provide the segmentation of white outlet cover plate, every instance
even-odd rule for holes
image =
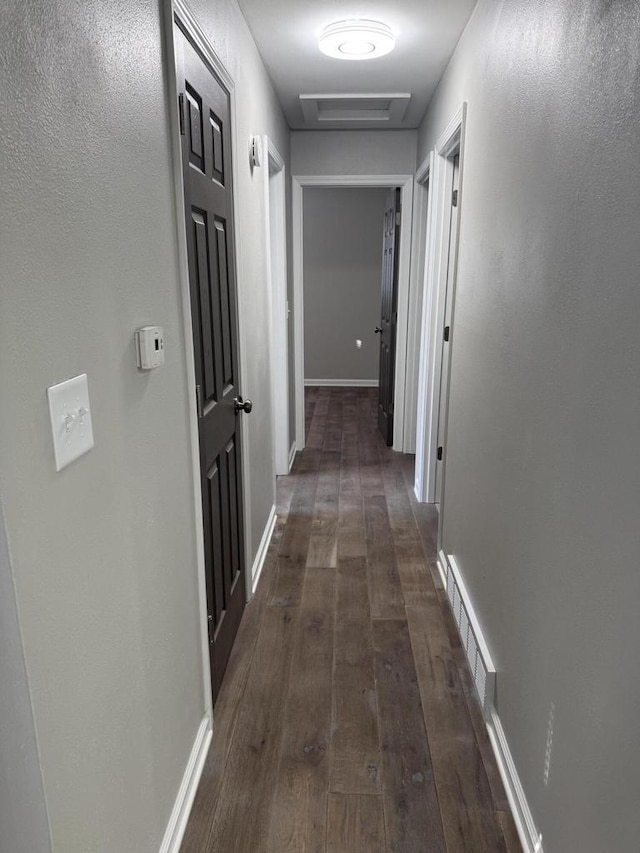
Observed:
[[[90,450],[94,445],[91,414],[89,399],[87,374],[82,374],[47,389],[56,466],[57,472]]]

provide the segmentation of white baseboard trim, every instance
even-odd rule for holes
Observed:
[[[294,441],[291,446],[289,453],[289,458],[288,462],[289,472],[291,471],[294,461],[296,453],[296,442]]]
[[[379,379],[305,379],[304,382],[305,387],[379,387]]]
[[[160,853],[179,853],[182,840],[204,766],[212,736],[211,718],[207,714],[201,721],[166,830],[160,849]]]
[[[263,569],[268,549],[275,526],[276,522],[276,506],[273,505],[266,525],[263,534],[251,571],[251,594],[255,593],[259,579]]]
[[[485,710],[485,720],[492,747],[509,802],[524,853],[543,853],[542,836],[538,833],[499,717],[494,704],[496,698],[492,696],[491,707]],[[438,554],[437,565],[447,595],[450,601],[451,579],[454,581],[467,614],[468,620],[475,636],[480,653],[491,669],[494,670],[489,651],[471,599],[454,557],[440,550]],[[461,638],[464,646],[468,644]],[[460,627],[456,618],[459,634]]]
[[[446,559],[443,551],[440,551],[438,555],[437,562],[437,566],[443,586],[446,591],[447,588],[447,567],[444,561]]]
[[[445,588],[447,597],[458,631],[462,648],[464,651],[486,722],[489,718],[494,706],[496,692],[497,674],[496,669],[484,635],[483,629],[455,558],[441,550],[438,555],[439,571],[445,570]]]
[[[517,771],[500,719],[494,708],[490,720],[487,724],[489,735],[500,773],[512,811],[521,844],[525,853],[543,853],[542,836],[538,832],[521,783]]]

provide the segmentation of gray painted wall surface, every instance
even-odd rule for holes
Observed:
[[[624,853],[638,848],[640,773],[638,650],[640,643],[640,549],[638,451],[640,437],[639,222],[640,216],[640,7],[638,3],[568,0],[480,0],[419,133],[419,159],[425,156],[464,98],[468,101],[468,131],[461,200],[461,245],[453,345],[444,517],[444,546],[458,558],[498,665],[498,710],[547,853]],[[556,704],[549,788],[542,783],[550,703]]]
[[[356,130],[352,131],[295,131],[291,133],[291,175],[351,175],[382,174],[411,174],[415,171],[417,130],[399,131],[386,131]]]
[[[25,665],[1,503],[0,504],[0,784],[0,852],[5,853],[50,853],[49,830]]]
[[[304,306],[305,379],[362,379],[377,380],[379,369],[379,342],[374,330],[380,320],[380,298],[382,257],[382,228],[387,188],[305,188],[303,192],[304,248],[303,254]],[[362,349],[356,349],[355,340],[362,339]]]
[[[0,35],[2,133],[0,235],[1,242],[0,339],[0,471],[15,590],[54,853],[157,853],[204,710],[185,349],[176,244],[176,219],[162,52],[161,5],[157,0],[92,0],[28,5],[10,0],[2,5]],[[250,563],[255,553],[274,497],[266,315],[261,174],[248,171],[248,132],[270,133],[288,161],[288,133],[266,74],[234,0],[214,4],[192,3],[237,82],[238,274],[243,325],[252,335],[244,353],[243,391],[254,398],[256,415],[248,422],[251,478]],[[45,388],[85,370],[88,374],[96,447],[60,473],[55,473]],[[145,374],[136,370],[132,337],[135,327],[153,322],[165,327],[166,363],[161,369]],[[24,701],[24,683],[17,683],[16,702]],[[34,833],[42,823],[34,811]]]

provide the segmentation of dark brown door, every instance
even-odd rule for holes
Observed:
[[[395,378],[395,361],[397,314],[398,268],[397,250],[400,236],[400,188],[394,188],[388,193],[384,218],[382,279],[381,294],[381,318],[380,325],[377,329],[380,339],[378,426],[388,446],[393,445],[393,425]]]
[[[177,80],[181,113],[182,157],[185,197],[185,213],[199,421],[199,435],[212,693],[215,701],[245,604],[245,592],[240,427],[235,401],[239,396],[236,282],[234,259],[231,151],[229,112],[229,94],[177,25],[175,31]]]

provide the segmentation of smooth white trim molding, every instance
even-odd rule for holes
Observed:
[[[477,693],[486,720],[488,720],[495,705],[496,683],[496,669],[485,639],[484,633],[461,573],[453,556],[440,551],[438,557],[440,574],[445,566],[445,588],[448,599]]]
[[[304,382],[305,387],[379,387],[379,379],[305,379]]]
[[[421,408],[419,380],[420,376],[420,355],[423,336],[429,332],[423,328],[422,318],[425,295],[425,266],[429,241],[428,210],[432,198],[430,183],[433,156],[431,153],[421,165],[416,173],[414,185],[413,210],[413,231],[412,235],[410,299],[407,335],[407,347],[412,356],[407,359],[404,434],[404,453],[416,453],[417,445],[423,440],[424,422],[417,417]],[[415,466],[417,478],[420,466]]]
[[[415,179],[418,184],[425,184],[428,180],[433,167],[433,152],[430,152],[418,168],[415,175]]]
[[[270,341],[271,345],[271,384],[274,467],[276,476],[288,474],[289,404],[287,270],[286,227],[286,174],[284,161],[269,137],[265,135],[263,141],[266,161],[263,165],[263,184],[265,217],[266,273],[267,289],[271,303]]]
[[[291,446],[289,453],[289,472],[291,471],[295,458],[297,450],[296,447],[296,442],[294,441]]]
[[[442,333],[446,305],[451,215],[451,200],[449,194],[453,172],[453,157],[458,151],[460,156],[459,188],[460,206],[463,200],[464,147],[465,143],[467,105],[463,102],[437,141],[429,163],[423,162],[418,172],[423,181],[428,173],[430,185],[427,215],[425,277],[421,324],[421,342],[417,416],[418,434],[416,445],[416,470],[415,491],[417,499],[422,502],[434,502],[436,498],[436,472],[442,355]],[[453,280],[454,294],[456,270],[454,266]],[[454,257],[457,266],[457,245]],[[460,227],[456,237],[459,245]]]
[[[235,87],[235,82],[213,48],[204,29],[200,25],[190,8],[184,0],[174,0],[167,5],[173,6],[172,15],[172,21],[174,15],[181,21],[196,46],[206,58],[225,87],[230,93]]]
[[[264,565],[275,526],[277,517],[276,514],[276,506],[273,505],[270,512],[257,552],[251,571],[251,595],[255,593]]]
[[[465,607],[480,652],[488,670],[494,673],[496,672],[492,656],[488,647],[483,630],[474,607],[472,600],[461,572],[453,555],[446,555],[446,560],[458,588],[461,600]],[[492,708],[495,701],[495,689],[490,690],[490,699]]]
[[[393,449],[402,452],[404,448],[405,395],[407,362],[418,357],[418,353],[408,351],[407,340],[409,305],[413,204],[413,175],[318,175],[312,176],[292,176],[292,217],[294,316],[294,336],[296,444],[298,450],[303,450],[305,446],[304,395],[304,299],[303,272],[303,192],[305,187],[401,187],[402,213],[399,254],[397,327],[394,406],[394,434]]]
[[[434,193],[432,179],[434,168],[434,152],[430,152],[416,172],[416,195],[414,221],[416,225],[415,237],[417,250],[413,252],[416,261],[415,272],[415,286],[421,290],[420,314],[418,321],[420,325],[419,343],[420,353],[417,363],[416,411],[414,493],[418,501],[424,501],[424,466],[423,459],[427,426],[427,414],[426,385],[424,381],[425,369],[424,359],[430,350],[430,342],[431,330],[426,318],[431,315],[427,307],[430,296],[428,289],[428,266],[435,250],[433,243],[433,217],[432,210]]]
[[[487,726],[490,740],[511,809],[520,841],[523,847],[524,853],[543,853],[542,840],[542,835],[538,832],[519,777],[505,733],[498,715],[494,708]]]
[[[165,833],[160,849],[160,853],[179,853],[180,847],[204,766],[212,736],[211,720],[208,714],[202,719],[191,751],[183,777]]]
[[[492,688],[492,700],[490,706],[485,708],[485,720],[492,747],[514,819],[524,853],[543,853],[542,837],[537,830],[504,730],[495,706],[495,692],[497,688],[497,678],[491,656],[471,598],[459,568],[454,557],[439,550],[437,564],[452,610],[456,607],[457,611],[453,613],[475,682],[475,674],[468,658],[468,650],[471,636],[468,632],[466,637],[462,636],[461,625],[467,624],[471,629],[480,654],[487,670],[494,673],[494,682]],[[460,619],[463,608],[465,614]],[[455,584],[456,590],[451,592]]]
[[[442,583],[445,591],[447,587],[447,563],[446,556],[441,549],[438,553],[437,562],[437,566]]]

